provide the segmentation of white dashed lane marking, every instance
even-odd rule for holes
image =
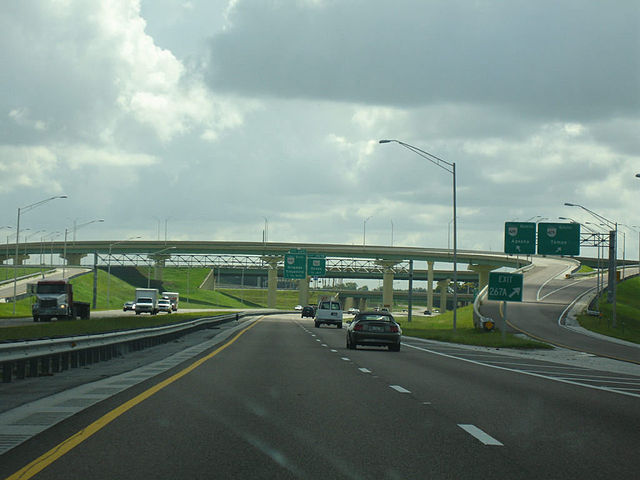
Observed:
[[[369,369],[365,368],[359,368],[360,371],[364,373],[372,373]]]
[[[503,444],[480,429],[474,425],[468,424],[458,424],[458,426],[477,439],[485,445],[502,446]]]
[[[398,385],[390,385],[390,387],[400,393],[411,393],[410,391]]]

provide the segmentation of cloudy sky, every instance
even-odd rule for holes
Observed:
[[[534,217],[592,219],[582,210],[563,206],[564,202],[577,203],[627,225],[640,225],[640,107],[640,4],[635,0],[588,1],[393,0],[48,0],[4,0],[0,5],[0,41],[2,45],[0,123],[0,226],[15,226],[17,209],[54,195],[69,195],[24,214],[20,226],[35,238],[98,219],[77,232],[78,240],[164,237],[166,227],[168,239],[261,241],[266,219],[269,241],[362,244],[365,218],[367,244],[389,245],[393,228],[393,245],[444,247],[451,243],[452,175],[396,144],[378,145],[379,138],[399,139],[457,164],[459,248],[502,251],[504,221]],[[3,244],[11,229],[1,230]]]

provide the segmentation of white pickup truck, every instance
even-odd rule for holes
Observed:
[[[314,319],[316,329],[322,324],[335,325],[340,329],[342,328],[343,316],[343,312],[340,303],[335,300],[320,300],[317,307]]]

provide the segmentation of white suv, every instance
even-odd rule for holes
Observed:
[[[321,300],[316,310],[314,319],[316,329],[322,324],[336,325],[340,329],[342,328],[343,314],[340,303],[334,300]]]

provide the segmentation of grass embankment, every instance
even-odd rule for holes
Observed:
[[[547,344],[533,340],[526,339],[507,333],[504,343],[501,334],[498,330],[488,332],[475,329],[473,325],[473,305],[457,309],[456,330],[452,330],[453,320],[453,312],[451,311],[435,316],[412,315],[412,322],[408,323],[406,316],[395,317],[402,327],[403,335],[461,344],[500,348],[525,348],[529,349],[538,348],[548,349],[553,347]]]
[[[580,268],[576,273],[591,273],[595,271],[594,269],[588,266],[583,264]]]
[[[617,328],[612,328],[612,304],[607,303],[607,293],[600,298],[599,306],[601,315],[598,317],[584,314],[578,316],[578,320],[581,326],[594,332],[640,344],[640,277],[634,277],[618,283],[616,291],[616,318]]]

